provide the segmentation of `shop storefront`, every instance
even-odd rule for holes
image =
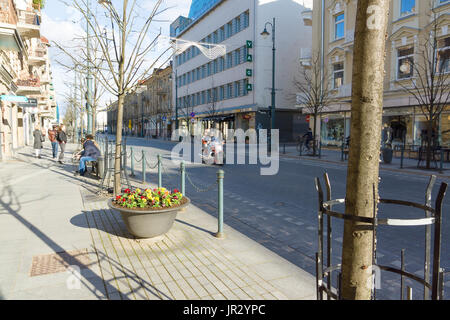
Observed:
[[[390,140],[393,147],[400,146],[404,143],[407,145],[415,145],[420,146],[422,143],[422,134],[427,128],[427,120],[420,107],[400,107],[398,108],[386,108],[383,110],[382,129],[390,128]],[[323,146],[333,146],[340,147],[344,138],[350,136],[350,130],[351,126],[350,122],[351,112],[338,112],[336,113],[322,114],[320,121],[320,133]],[[450,106],[445,108],[441,114],[437,127],[438,139],[440,145],[445,146],[450,146]]]

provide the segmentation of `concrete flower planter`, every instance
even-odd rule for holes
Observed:
[[[181,205],[173,208],[163,209],[150,209],[146,210],[138,209],[131,209],[119,207],[113,204],[113,198],[108,201],[109,207],[120,212],[123,220],[129,232],[133,235],[139,238],[152,238],[160,236],[166,233],[170,230],[179,211],[184,210],[190,203],[189,198],[185,197],[183,198],[188,200]]]

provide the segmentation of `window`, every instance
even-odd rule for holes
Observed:
[[[234,56],[235,60],[234,65],[239,65],[241,60],[241,53],[240,49],[238,49],[234,52]]]
[[[344,20],[345,16],[344,13],[342,13],[335,16],[335,39],[339,39],[343,38],[345,34],[344,25]]]
[[[231,68],[233,65],[232,57],[232,53],[228,53],[227,56],[227,68]]]
[[[202,91],[201,94],[202,98],[201,101],[202,99],[202,104],[203,104],[207,103],[205,101],[206,96],[205,95],[205,91]]]
[[[240,17],[236,17],[238,18],[235,18],[235,33],[237,33],[241,31],[241,21]]]
[[[233,35],[232,30],[232,22],[230,22],[227,24],[226,31],[226,38],[228,38],[232,36]]]
[[[450,72],[450,37],[447,38],[443,39],[442,39],[438,41],[437,63],[438,72],[442,72],[446,73]]]
[[[241,94],[241,85],[240,81],[238,81],[234,83],[234,97],[239,97]]]
[[[333,88],[336,89],[343,85],[344,77],[344,64],[345,63],[341,62],[333,65]]]
[[[232,95],[233,91],[232,93],[233,89],[232,91],[233,87],[232,84],[228,84],[227,87],[227,98],[230,99],[232,98]]]
[[[411,78],[413,75],[414,53],[414,48],[412,47],[413,48],[403,49],[399,49],[398,52],[398,79],[404,79]]]
[[[407,15],[413,13],[415,10],[415,0],[401,0],[400,14],[403,16],[403,15]]]
[[[221,86],[219,92],[219,101],[224,100],[225,96],[225,87],[223,86]]]

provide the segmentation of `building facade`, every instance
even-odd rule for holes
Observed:
[[[57,108],[52,81],[50,60],[48,55],[49,41],[40,34],[41,13],[39,5],[30,0],[0,0],[0,83],[1,107],[0,136],[1,145],[0,152],[0,159],[6,159],[12,156],[14,150],[33,143],[32,132],[37,124],[46,131],[57,117]]]
[[[134,136],[160,138],[167,138],[172,129],[172,113],[173,109],[172,104],[172,65],[162,68],[155,68],[151,76],[141,82],[139,88],[133,93],[126,96],[124,102],[124,121],[123,126],[125,134]],[[109,132],[115,133],[117,124],[117,102],[113,102],[108,108],[107,115]]]
[[[392,0],[390,6],[390,12],[386,48],[383,127],[392,129],[393,145],[422,145],[421,133],[426,127],[426,118],[412,95],[403,89],[417,79],[417,75],[411,65],[425,63],[419,53],[425,41],[431,37],[434,25],[438,25],[436,37],[439,45],[436,53],[444,72],[449,72],[450,38],[448,27],[450,23],[450,1],[444,0],[421,1],[417,0]],[[357,4],[357,0],[315,0],[313,10],[303,12],[305,25],[312,25],[313,39],[312,52],[323,56],[326,77],[324,82],[332,92],[335,101],[324,109],[320,117],[318,132],[320,133],[322,144],[332,146],[340,146],[343,140],[350,135],[352,70],[354,34]],[[441,115],[438,127],[440,145],[450,145],[450,108],[445,107]]]
[[[280,130],[280,140],[292,140],[298,131],[305,131],[298,124],[303,116],[295,106],[295,98],[294,77],[298,69],[302,48],[311,48],[311,30],[303,25],[300,14],[306,8],[301,5],[302,1],[287,0],[272,2],[256,0],[193,0],[189,17],[180,17],[171,24],[171,37],[176,38],[177,48],[174,57],[174,75],[172,104],[178,117],[179,128],[194,134],[202,133],[205,129],[213,127],[220,129],[225,136],[228,129],[255,129],[270,128],[270,115],[272,80],[272,34],[266,40],[261,34],[265,27],[271,34],[273,29],[266,22],[272,23],[275,17],[275,36],[276,58],[275,62],[276,116],[276,128]],[[223,51],[218,54],[213,54],[218,45]]]

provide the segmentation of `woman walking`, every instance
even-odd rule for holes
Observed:
[[[36,125],[33,134],[34,139],[34,143],[33,147],[35,151],[35,157],[41,159],[41,150],[43,147],[44,136],[43,136],[41,131],[39,125]]]
[[[67,141],[67,137],[65,131],[65,125],[63,124],[59,127],[57,135],[57,140],[59,144],[60,148],[60,155],[58,161],[61,164],[63,164],[64,154]]]

